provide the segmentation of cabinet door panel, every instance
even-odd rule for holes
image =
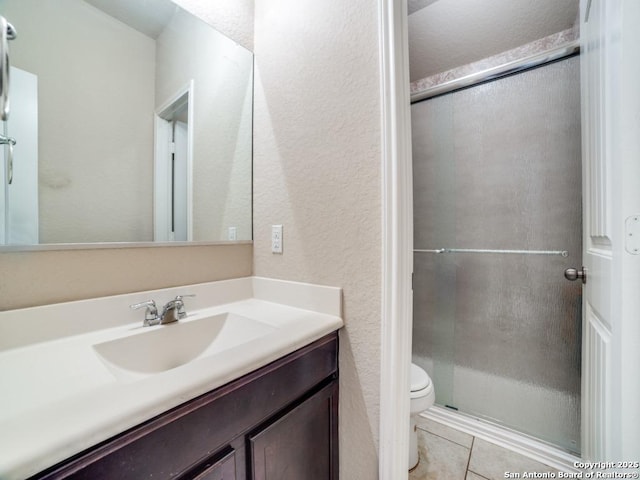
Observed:
[[[330,384],[256,434],[252,435],[249,439],[253,480],[337,480],[337,397],[337,381]]]

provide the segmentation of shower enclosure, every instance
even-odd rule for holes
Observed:
[[[412,104],[414,200],[414,299],[413,361],[429,372],[436,389],[436,403],[534,437],[571,452],[580,452],[581,284],[564,279],[564,270],[582,265],[579,57],[575,56]]]

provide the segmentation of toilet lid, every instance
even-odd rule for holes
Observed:
[[[415,392],[426,388],[430,385],[431,381],[427,373],[423,369],[416,365],[412,363],[410,372],[411,388],[411,392]]]

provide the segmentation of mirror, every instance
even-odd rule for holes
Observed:
[[[251,240],[251,190],[253,54],[168,0],[0,0],[0,14],[11,21],[18,34],[11,44],[11,113],[7,122],[3,122],[4,134],[16,139],[11,166],[7,164],[7,151],[3,153],[4,168],[0,177],[0,242],[6,245],[111,242],[139,242]]]

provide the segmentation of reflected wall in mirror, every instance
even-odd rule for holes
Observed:
[[[12,113],[4,127],[5,133],[15,138],[13,183],[8,185],[6,151],[0,193],[1,239],[5,244],[178,241],[251,240],[251,177],[253,66],[253,54],[168,0],[0,0],[0,13],[14,25],[19,35],[11,45],[12,80],[11,91]],[[13,200],[17,190],[29,191],[26,195],[34,206],[28,213],[14,211],[21,202]],[[183,143],[182,154],[176,152],[175,143]]]

